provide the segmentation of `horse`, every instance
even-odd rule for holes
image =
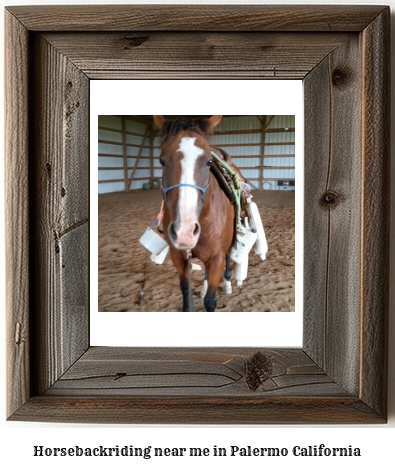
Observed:
[[[235,239],[235,210],[234,205],[221,187],[220,182],[212,175],[213,157],[211,153],[214,149],[217,155],[226,156],[226,152],[211,146],[210,137],[215,127],[220,123],[222,116],[218,114],[203,120],[185,118],[167,121],[163,116],[155,115],[153,120],[160,131],[160,162],[163,168],[162,185],[164,201],[163,234],[169,245],[171,259],[179,275],[183,301],[183,312],[194,311],[190,282],[191,258],[196,258],[202,261],[206,269],[204,301],[205,311],[214,312],[217,304],[216,291],[224,275],[224,293],[231,293],[229,254]],[[236,166],[229,162],[234,171],[241,175]]]

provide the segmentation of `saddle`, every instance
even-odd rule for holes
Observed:
[[[244,191],[244,185],[245,181],[238,169],[233,166],[231,170],[238,174],[240,183],[243,185],[243,189],[239,194],[239,196],[236,195],[234,189],[234,181],[233,177],[226,168],[225,166],[231,166],[231,158],[229,154],[223,150],[215,147],[211,149],[216,155],[226,163],[226,165],[221,165],[221,162],[214,159],[210,170],[217,180],[221,188],[230,201],[234,205],[235,215],[234,235],[232,244],[236,244],[236,234],[239,227],[239,221],[243,220],[246,216],[246,200],[250,190]],[[236,196],[240,199],[239,201],[236,201]]]
[[[236,203],[234,192],[231,187],[233,183],[232,178],[228,171],[215,160],[214,159],[211,167],[211,171],[216,178],[219,183],[221,188],[232,203]],[[221,149],[216,147],[212,147],[212,151],[226,163],[229,165],[232,165],[231,157],[228,153]],[[243,212],[246,201],[246,193],[243,191],[241,195],[241,199],[240,201],[242,213],[241,215],[244,216]],[[240,173],[239,170],[234,167],[233,166],[233,170],[238,173],[241,182],[244,183],[246,182]]]

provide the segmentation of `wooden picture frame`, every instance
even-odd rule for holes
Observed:
[[[7,290],[7,415],[9,420],[117,423],[385,423],[387,416],[387,346],[389,246],[389,7],[376,6],[70,6],[10,7],[6,9],[6,140]],[[302,349],[205,348],[127,348],[89,347],[89,81],[109,78],[228,79],[304,79],[305,98],[305,197],[304,336]]]

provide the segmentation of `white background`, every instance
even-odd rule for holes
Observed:
[[[302,301],[303,287],[302,283],[303,249],[303,145],[303,91],[302,80],[244,81],[200,80],[154,81],[133,81],[133,89],[139,89],[138,96],[130,92],[131,81],[93,80],[90,85],[91,121],[91,235],[90,239],[91,291],[91,345],[124,346],[192,346],[196,347],[223,346],[300,347],[302,343],[303,306]],[[295,115],[295,153],[297,157],[296,172],[297,187],[296,196],[296,312],[272,313],[259,313],[217,312],[213,315],[208,313],[146,313],[142,314],[97,312],[98,222],[97,218],[98,210],[97,168],[98,140],[98,115],[152,115],[161,111],[164,115],[213,114],[220,111],[224,114],[253,115],[260,114]],[[152,96],[152,88],[166,91],[147,101],[146,96]],[[176,101],[173,96],[182,96]],[[256,256],[252,251],[251,257]]]
[[[204,465],[213,465],[218,464],[229,469],[251,466],[258,468],[275,464],[284,466],[288,464],[297,469],[314,469],[318,466],[322,469],[337,468],[344,469],[356,466],[363,469],[378,468],[393,468],[394,462],[395,422],[394,352],[394,292],[391,293],[390,338],[390,417],[388,425],[376,426],[161,426],[111,426],[55,425],[35,423],[14,423],[5,421],[4,373],[5,367],[5,341],[2,340],[0,371],[2,384],[1,390],[0,445],[0,465],[4,468],[16,467],[36,469],[54,469],[85,468],[92,465],[97,469],[112,467],[121,469],[142,468],[183,468],[199,469]],[[106,458],[87,459],[63,458],[32,458],[32,446],[43,445],[48,447],[102,445],[108,446],[123,445],[166,447],[206,447],[211,448],[215,445],[225,447],[233,445],[264,447],[292,447],[296,445],[318,445],[322,443],[329,447],[352,446],[361,448],[362,458],[297,458],[289,457],[272,460],[265,458],[232,458],[220,459],[212,457],[189,459],[183,458],[168,458],[144,460],[135,458],[112,459]],[[381,4],[386,3],[395,9],[395,0],[362,2],[347,2],[337,1],[323,2],[304,0],[297,2],[281,2],[270,0],[271,4],[282,3],[325,4]],[[47,2],[37,1],[31,3],[40,4],[80,3],[90,4],[109,3],[98,0],[81,2],[61,2],[54,0]],[[0,260],[4,260],[4,227],[1,223],[1,245]],[[0,194],[1,220],[4,220],[3,203],[4,194],[1,190]],[[1,299],[2,323],[1,332],[4,326],[4,295]],[[395,267],[394,249],[394,241],[392,241],[391,270]],[[4,263],[1,264],[2,287],[4,285]],[[29,2],[15,0],[9,3],[22,5]],[[392,135],[395,129],[395,119],[392,110]],[[167,0],[147,3],[177,3]],[[208,3],[244,3],[229,1],[225,2],[205,2]],[[392,178],[392,187],[395,187],[394,172]],[[393,60],[392,78],[394,74],[395,59]],[[117,3],[134,3],[117,0]],[[0,46],[0,54],[3,54],[3,45]],[[393,38],[391,50],[395,51]],[[0,131],[3,139],[3,125]],[[391,199],[394,204],[394,190]],[[249,4],[265,3],[258,1]]]

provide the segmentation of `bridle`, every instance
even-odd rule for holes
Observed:
[[[162,188],[164,196],[164,198],[166,203],[168,202],[167,198],[167,194],[170,190],[182,187],[190,187],[198,190],[201,191],[202,195],[202,203],[204,206],[205,198],[205,193],[210,184],[210,178],[206,186],[204,187],[199,186],[190,184],[182,183],[165,188],[164,187]]]

